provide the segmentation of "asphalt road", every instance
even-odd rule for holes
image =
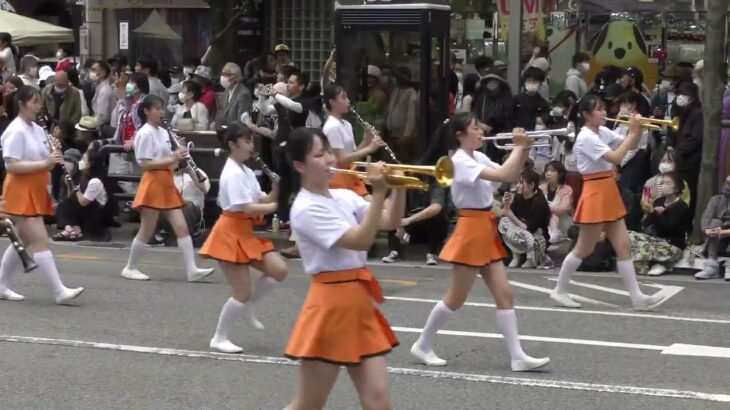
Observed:
[[[654,313],[632,312],[619,278],[613,274],[578,274],[570,292],[587,299],[582,310],[555,309],[545,294],[553,285],[554,271],[516,270],[511,272],[524,347],[533,356],[550,355],[552,362],[543,373],[511,373],[504,341],[498,338],[491,297],[481,282],[476,282],[467,306],[458,312],[439,337],[435,349],[450,365],[440,368],[427,368],[412,361],[408,352],[433,305],[446,289],[451,274],[448,265],[433,268],[409,264],[387,265],[372,263],[389,300],[381,307],[402,342],[388,358],[389,380],[394,409],[725,409],[730,407],[730,283],[721,281],[699,282],[690,277],[670,275],[654,279],[640,278],[645,292],[667,292],[674,295]],[[64,279],[69,286],[86,286],[77,307],[60,307],[52,303],[49,289],[37,274],[18,275],[12,289],[26,296],[25,302],[0,302],[0,409],[282,409],[295,394],[298,378],[296,363],[283,359],[282,352],[309,285],[298,261],[290,262],[290,275],[256,310],[267,329],[255,332],[240,321],[232,333],[232,340],[246,349],[242,356],[209,353],[208,344],[216,325],[220,307],[230,294],[221,275],[216,273],[207,283],[187,284],[181,258],[175,248],[151,248],[141,268],[153,277],[151,282],[132,282],[118,276],[129,251],[59,244],[53,248]],[[355,391],[343,371],[328,403],[327,409],[359,409]]]

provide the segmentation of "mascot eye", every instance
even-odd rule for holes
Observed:
[[[609,41],[608,44],[608,49],[612,49],[612,41]]]
[[[630,42],[629,41],[627,46],[630,51],[632,48],[632,43]]]

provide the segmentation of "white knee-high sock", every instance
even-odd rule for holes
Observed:
[[[133,270],[138,269],[138,263],[146,251],[147,247],[147,244],[139,240],[135,237],[132,242],[129,256],[127,266],[128,269]]]
[[[617,271],[622,277],[624,283],[629,293],[631,300],[635,303],[646,297],[646,296],[640,289],[636,276],[634,265],[632,260],[625,260],[621,261],[617,261]]]
[[[567,293],[567,287],[570,281],[572,274],[576,272],[583,260],[582,258],[579,258],[571,251],[565,258],[561,267],[554,292],[562,294]]]
[[[178,247],[183,255],[187,273],[190,274],[195,272],[199,269],[196,264],[195,259],[194,249],[191,237],[189,236],[181,237],[177,238],[177,243]]]
[[[443,327],[448,320],[455,312],[447,307],[443,301],[439,301],[432,310],[429,316],[422,332],[417,342],[418,345],[423,352],[428,352],[432,351],[434,342],[438,331],[441,327]]]
[[[51,252],[50,250],[45,250],[47,251],[38,252],[33,255],[34,259],[38,265],[39,268],[46,278],[51,286],[54,296],[58,296],[67,290],[61,279]]]
[[[523,359],[527,356],[521,347],[519,339],[517,319],[516,314],[514,309],[496,310],[496,319],[498,328],[504,337],[506,343],[512,360],[519,360]]]
[[[242,314],[246,307],[245,304],[238,301],[231,297],[227,300],[222,309],[220,315],[214,338],[219,341],[228,340],[230,330],[238,317]]]
[[[13,277],[18,271],[22,270],[22,263],[19,256],[13,247],[9,245],[3,255],[2,260],[0,263],[0,290],[4,290],[8,289]]]
[[[260,276],[254,284],[251,294],[247,302],[248,305],[251,305],[259,301],[263,296],[271,291],[279,282],[273,278],[265,275]]]

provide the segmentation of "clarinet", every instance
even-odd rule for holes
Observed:
[[[262,172],[267,175],[268,178],[274,183],[280,182],[281,178],[278,174],[270,169],[270,168],[263,160],[258,154],[253,154],[252,158],[259,166]]]
[[[37,265],[33,259],[27,251],[27,250],[20,238],[14,225],[10,219],[5,219],[5,231],[11,243],[21,260],[25,274],[37,268]]]
[[[368,132],[375,136],[379,136],[380,135],[376,128],[371,124],[366,121],[357,113],[355,109],[351,107],[351,111],[355,117],[357,122]],[[389,146],[388,144],[384,142],[385,145],[383,147],[391,158],[395,163],[402,164],[397,158],[393,150]]]
[[[57,151],[56,146],[57,139],[53,137],[49,131],[50,125],[50,120],[47,114],[43,114],[38,121],[45,132],[47,142],[49,146],[49,149],[53,152]],[[67,192],[69,198],[79,189],[79,185],[75,184],[75,183],[69,174],[66,168],[65,164],[57,164],[60,166],[62,174],[61,176],[62,180],[67,188]]]
[[[179,138],[169,125],[169,123],[163,118],[163,126],[167,131],[169,135],[172,149],[174,151],[183,146],[181,143]],[[199,183],[204,183],[207,179],[201,171],[197,166],[194,161],[190,155],[182,161],[186,163],[186,166],[191,168],[194,172]]]

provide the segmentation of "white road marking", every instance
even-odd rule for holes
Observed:
[[[589,283],[571,280],[569,284],[581,287],[605,292],[628,297],[629,295],[628,291],[607,287]],[[660,289],[660,293],[667,294],[664,299],[657,307],[663,304],[686,288],[683,287],[657,284],[653,283],[641,283],[645,286]],[[557,278],[551,277],[544,277],[553,282],[557,281]]]
[[[663,354],[685,356],[722,358],[730,359],[730,348],[698,345],[692,345],[675,343],[668,346],[605,341],[585,339],[561,338],[521,335],[519,340],[536,341],[551,343],[570,344],[631,349],[660,351]],[[501,339],[503,334],[465,331],[439,330],[438,334],[454,336]],[[403,327],[393,326],[392,329],[397,332],[412,333],[422,333],[422,328]]]
[[[513,286],[535,291],[541,293],[550,294],[553,289],[538,286],[520,282],[510,280],[509,283]],[[610,307],[614,308],[618,307],[617,305],[576,295],[571,294],[571,297],[575,300],[581,302],[593,304],[601,306]]]
[[[656,307],[660,306],[665,303],[671,298],[675,296],[680,292],[686,288],[681,286],[665,285],[653,283],[642,283],[643,285],[660,289],[660,292],[665,292],[666,296],[663,301],[659,303]]]
[[[392,374],[430,378],[530,387],[535,387],[582,391],[617,394],[625,394],[655,397],[698,400],[705,401],[730,403],[730,395],[683,390],[637,387],[636,386],[584,383],[558,380],[536,379],[490,375],[437,371],[408,368],[388,367],[388,372]],[[238,354],[227,354],[204,351],[196,351],[176,349],[91,342],[76,340],[55,339],[19,336],[0,335],[1,342],[59,346],[162,355],[167,356],[196,358],[276,365],[297,366],[299,363],[280,357],[259,356]]]

